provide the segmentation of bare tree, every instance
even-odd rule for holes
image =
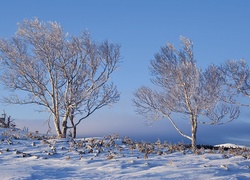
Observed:
[[[70,119],[71,124],[75,129],[82,119],[87,117],[96,110],[104,106],[113,104],[119,100],[119,94],[115,86],[109,81],[111,73],[116,69],[120,59],[120,46],[106,41],[102,43],[97,43],[91,40],[89,34],[85,32],[79,37],[73,36],[69,37],[68,33],[64,33],[62,28],[57,22],[40,22],[37,18],[33,20],[25,20],[18,25],[18,29],[15,36],[10,39],[0,39],[0,51],[1,67],[3,71],[1,74],[1,79],[6,88],[12,91],[18,92],[19,91],[26,92],[25,97],[16,93],[9,97],[4,97],[3,101],[8,104],[36,104],[45,107],[41,110],[46,110],[52,114],[56,132],[59,137],[65,137],[68,129],[67,123]],[[75,126],[74,119],[78,113],[83,116]],[[82,114],[87,112],[87,115]]]
[[[2,118],[0,118],[0,127],[7,128],[15,128],[16,125],[15,124],[13,119],[11,119],[11,116],[7,116],[7,113],[6,115],[5,110],[2,115]]]
[[[106,41],[99,46],[90,41],[87,35],[82,43],[79,39],[74,38],[74,42],[70,48],[76,55],[73,57],[66,58],[61,65],[61,69],[63,77],[66,81],[65,87],[65,91],[62,95],[64,99],[63,109],[65,110],[64,123],[66,123],[68,118],[69,118],[71,124],[71,128],[73,128],[73,137],[77,136],[76,135],[76,128],[82,120],[86,118],[98,109],[102,108],[104,106],[110,105],[118,101],[120,96],[115,86],[111,83],[107,83],[110,78],[110,74],[116,69],[116,64],[120,57],[119,46],[111,44]],[[68,128],[67,124],[64,124],[63,130],[64,132]],[[82,44],[83,42],[86,49],[82,49]],[[75,118],[78,114],[81,117],[75,120]],[[83,51],[89,52],[82,54]]]
[[[250,106],[250,103],[241,103],[240,100],[237,100],[238,95],[242,95],[250,98],[250,69],[245,60],[241,59],[242,60],[229,60],[220,66],[220,69],[224,75],[224,80],[227,86],[230,93],[231,98],[229,100],[230,103],[237,104],[243,106]]]
[[[216,66],[212,65],[203,71],[197,67],[196,62],[193,56],[193,44],[188,38],[180,37],[183,45],[183,49],[177,51],[174,46],[170,43],[161,48],[160,52],[155,54],[155,56],[151,63],[150,71],[154,77],[151,81],[155,85],[162,89],[162,91],[156,91],[144,86],[138,89],[134,94],[134,98],[132,101],[137,108],[137,112],[152,121],[165,117],[171,122],[174,127],[182,136],[191,140],[194,151],[196,147],[196,136],[198,125],[198,123],[209,124],[222,124],[233,120],[238,117],[240,109],[221,100],[227,98],[224,86],[223,76],[220,70]],[[189,120],[191,125],[191,136],[184,134],[178,126],[174,117],[178,117],[177,114],[181,114],[184,120]]]

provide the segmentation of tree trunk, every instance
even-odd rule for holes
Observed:
[[[76,138],[76,126],[74,124],[73,129],[72,137],[75,138]]]
[[[61,134],[62,138],[65,138],[67,134],[67,120],[64,120],[62,123],[62,136]]]
[[[195,153],[196,149],[196,140],[197,126],[197,119],[196,115],[191,115],[191,121],[192,127],[191,132],[192,130],[191,134],[192,132],[192,148]]]
[[[68,117],[68,113],[66,112],[65,116],[62,123],[62,134],[63,138],[65,138],[67,134],[67,130],[68,128],[67,123]]]
[[[196,127],[192,127],[192,148],[195,152],[196,148],[196,135],[197,127],[195,128]]]
[[[74,117],[75,110],[73,109],[72,108],[69,114],[69,116],[68,116],[72,126],[73,131],[72,134],[72,138],[76,138],[76,126],[74,122],[74,119],[75,115]]]
[[[73,129],[72,136],[74,138],[76,138],[76,126],[74,122],[74,109],[73,111],[72,109],[71,114],[69,118]]]
[[[10,119],[10,115],[7,119],[7,128],[10,128],[10,124],[11,120]]]
[[[54,123],[56,132],[58,137],[61,137],[62,135],[62,133],[60,127],[60,123],[59,116],[58,118],[55,114],[54,116]]]

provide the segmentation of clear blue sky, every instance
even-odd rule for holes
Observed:
[[[173,128],[166,120],[159,121],[149,127],[144,124],[144,118],[135,114],[131,101],[133,91],[142,85],[150,85],[149,80],[150,77],[148,69],[149,62],[153,56],[165,43],[170,42],[178,47],[180,42],[178,36],[182,35],[191,39],[194,43],[194,54],[199,66],[204,67],[212,63],[218,64],[228,59],[238,59],[243,58],[250,62],[250,10],[250,1],[244,0],[221,0],[217,1],[187,0],[97,0],[52,1],[46,0],[41,1],[27,0],[10,0],[0,2],[0,37],[8,38],[14,35],[17,28],[17,22],[36,17],[43,21],[55,21],[59,22],[66,32],[73,35],[79,35],[83,30],[88,30],[95,41],[101,41],[107,39],[112,42],[117,43],[121,45],[121,54],[123,58],[119,70],[114,73],[112,78],[118,87],[121,93],[121,100],[111,108],[105,108],[97,112],[91,117],[82,123],[81,127],[78,128],[78,133],[84,136],[95,135],[104,135],[116,132],[120,134],[137,138],[137,140],[155,140],[159,137],[173,142],[184,140]],[[232,123],[221,126],[201,126],[198,130],[198,143],[215,143],[232,142],[239,138],[244,143],[250,145],[249,137],[250,133],[249,109],[245,109],[238,120]],[[47,119],[48,114],[34,112],[34,106],[6,106],[0,105],[0,111],[3,109],[15,119],[17,124],[21,126],[27,126],[34,130],[45,130],[47,127],[42,123]],[[7,93],[0,85],[0,92],[2,96]],[[189,124],[182,126],[189,132]]]

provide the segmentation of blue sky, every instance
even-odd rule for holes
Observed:
[[[180,136],[166,119],[158,121],[151,126],[146,126],[144,117],[137,116],[131,102],[132,92],[143,85],[151,86],[149,79],[150,75],[148,69],[149,62],[162,45],[163,46],[169,41],[179,48],[180,40],[180,35],[190,38],[194,44],[194,54],[199,66],[203,68],[212,63],[217,64],[229,59],[238,59],[243,58],[249,62],[250,56],[250,20],[250,1],[242,0],[222,0],[218,1],[186,0],[82,0],[69,1],[64,0],[56,1],[11,0],[1,2],[0,9],[0,37],[7,38],[12,37],[17,29],[17,22],[36,17],[43,21],[58,21],[65,31],[72,35],[80,35],[82,31],[88,30],[95,41],[108,40],[121,45],[122,62],[118,70],[113,74],[112,78],[121,93],[121,100],[111,108],[103,108],[84,121],[78,129],[78,134],[82,136],[105,135],[116,132],[122,136],[126,135],[139,140],[157,140],[158,137],[164,140],[175,142],[186,140]],[[213,143],[236,142],[240,140],[241,144],[250,144],[248,138],[250,134],[249,109],[245,108],[238,119],[234,122],[220,126],[200,126],[198,130],[198,143]],[[44,123],[49,114],[34,112],[34,106],[4,106],[0,103],[0,111],[3,109],[14,118],[20,127],[27,126],[32,130],[46,131],[47,127]],[[183,121],[182,127],[189,133],[190,126],[187,121]],[[8,93],[0,86],[1,95]]]

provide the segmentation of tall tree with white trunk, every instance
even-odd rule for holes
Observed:
[[[150,71],[153,77],[151,80],[153,84],[157,86],[157,91],[145,86],[138,89],[134,94],[133,104],[135,105],[139,114],[145,116],[148,120],[153,121],[158,119],[167,118],[178,132],[180,134],[184,137],[191,140],[194,151],[196,147],[196,138],[198,123],[209,124],[221,124],[232,121],[238,117],[239,113],[239,107],[226,103],[225,99],[228,98],[223,79],[223,75],[219,68],[211,64],[207,69],[203,70],[197,67],[197,64],[193,54],[193,43],[187,38],[181,36],[182,49],[178,50],[170,43],[161,48],[160,52],[156,53],[153,60],[151,62]],[[176,122],[177,117],[185,120],[189,120],[191,127],[191,135],[184,134]]]
[[[76,137],[76,127],[82,120],[86,118],[98,109],[117,102],[120,95],[116,87],[110,80],[110,76],[116,69],[119,63],[120,57],[120,46],[106,41],[99,43],[92,41],[88,33],[84,32],[81,36],[69,36],[57,22],[42,22],[36,18],[32,20],[25,20],[18,24],[18,29],[15,35],[9,39],[0,39],[0,45],[1,81],[6,88],[14,92],[11,96],[3,98],[4,103],[11,104],[36,104],[45,108],[42,108],[52,114],[56,132],[59,137],[65,137],[68,128],[73,128],[73,136]],[[23,92],[25,95],[18,93],[14,93],[19,91]],[[71,125],[67,125],[69,121]]]

